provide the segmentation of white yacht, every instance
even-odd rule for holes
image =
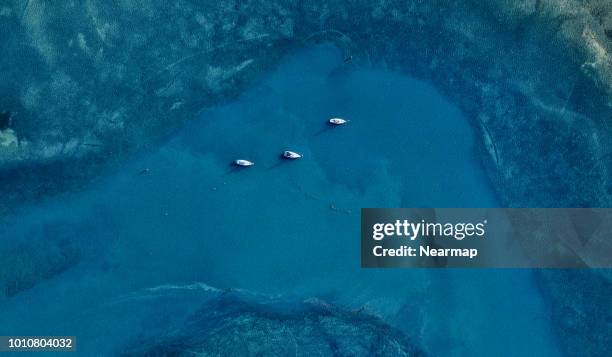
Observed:
[[[329,123],[333,125],[342,125],[347,123],[349,121],[341,118],[331,118],[330,120],[329,118]]]
[[[283,153],[283,157],[287,159],[298,159],[302,157],[302,155],[296,152],[290,151],[284,151]]]
[[[255,163],[248,160],[240,159],[234,161],[234,164],[238,166],[245,167],[253,166],[254,164]]]

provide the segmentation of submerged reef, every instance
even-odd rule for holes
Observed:
[[[81,187],[93,177],[123,161],[131,154],[152,148],[204,108],[230,100],[251,85],[291,50],[316,42],[334,42],[359,66],[383,66],[431,82],[465,112],[479,136],[481,159],[504,205],[515,207],[609,207],[612,203],[612,138],[609,121],[612,117],[612,2],[600,0],[432,1],[303,1],[298,3],[266,0],[201,2],[191,1],[98,1],[76,2],[62,6],[46,0],[7,0],[0,5],[0,69],[4,76],[0,84],[0,182],[3,188],[0,215],[12,211],[17,205]],[[610,344],[603,338],[592,339],[591,329],[571,329],[562,321],[575,321],[572,326],[587,326],[597,320],[604,335],[611,310],[593,310],[588,306],[605,303],[595,297],[609,296],[610,276],[584,271],[585,281],[596,280],[595,292],[577,288],[582,280],[573,278],[572,272],[554,271],[538,273],[539,283],[554,307],[552,314],[558,317],[557,332],[571,355],[577,340]],[[4,294],[9,296],[78,263],[79,252],[72,236],[58,244],[43,242],[40,250],[30,248],[9,259],[0,260]],[[345,314],[309,322],[316,328],[329,321],[365,334],[374,322],[362,320],[355,326],[346,323]],[[267,333],[278,334],[282,326],[274,316],[247,312]],[[220,336],[203,335],[199,341],[175,340],[190,348],[229,341],[213,341]],[[241,330],[241,317],[228,310],[227,320],[217,317],[231,329]],[[287,329],[310,339],[314,336],[290,316]],[[572,298],[571,308],[555,296]],[[400,351],[403,343],[383,340]],[[334,338],[326,348],[342,348]]]
[[[545,297],[550,303],[551,320],[555,324],[559,342],[567,356],[581,355],[588,356],[604,356],[609,355],[612,342],[610,311],[610,298],[612,294],[612,274],[610,270],[567,270],[563,271],[551,270],[540,270],[535,272],[536,278]]]
[[[161,336],[152,336],[132,342],[121,354],[127,356],[173,356],[214,355],[253,356],[260,355],[283,356],[291,355],[300,356],[318,355],[323,356],[425,356],[426,354],[412,343],[408,338],[379,319],[361,312],[347,311],[316,299],[295,303],[271,300],[239,297],[231,293],[220,295],[208,302],[179,328]]]
[[[230,99],[252,84],[290,50],[316,42],[335,42],[358,65],[385,66],[432,82],[466,112],[481,137],[482,156],[497,190],[508,206],[606,206],[610,201],[610,138],[607,121],[612,111],[612,63],[609,55],[612,5],[605,1],[535,0],[480,2],[467,0],[450,3],[443,1],[305,1],[298,4],[272,1],[173,2],[153,1],[142,4],[130,1],[115,3],[91,1],[61,7],[42,0],[8,1],[0,7],[2,55],[0,65],[5,78],[0,84],[0,110],[13,113],[12,128],[16,146],[0,145],[0,182],[10,193],[0,207],[5,212],[14,202],[41,197],[39,187],[44,186],[44,195],[74,187],[136,151],[149,149],[204,108]],[[49,170],[56,169],[59,175],[30,174],[23,171]]]
[[[41,281],[55,276],[77,265],[81,259],[81,249],[79,235],[71,226],[67,226],[53,222],[54,224],[44,223],[27,232],[23,232],[22,239],[16,241],[4,242],[0,247],[0,286],[0,301],[13,296],[32,287]]]

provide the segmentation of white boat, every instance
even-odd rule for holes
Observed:
[[[349,121],[341,118],[331,118],[330,120],[329,118],[329,123],[333,125],[342,125],[347,123]]]
[[[243,167],[253,166],[254,164],[255,163],[248,160],[240,159],[237,160],[235,160],[234,163],[235,165]]]
[[[296,152],[290,151],[284,151],[283,153],[283,157],[289,159],[298,159],[302,157],[302,155]]]

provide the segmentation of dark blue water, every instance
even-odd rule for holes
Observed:
[[[332,46],[318,46],[293,55],[259,85],[226,105],[208,110],[158,150],[125,166],[119,173],[99,181],[85,191],[61,196],[36,207],[25,207],[4,222],[6,240],[31,239],[49,233],[41,227],[61,226],[77,235],[84,254],[78,266],[0,303],[0,334],[56,334],[78,335],[81,354],[111,354],[137,334],[170,326],[197,306],[198,294],[217,289],[242,289],[252,294],[298,298],[319,297],[350,308],[364,308],[413,336],[435,355],[558,355],[546,311],[529,271],[498,271],[364,270],[359,268],[359,208],[364,207],[484,207],[499,205],[476,158],[473,132],[459,111],[429,85],[399,74],[379,69],[358,69],[342,63],[341,53]],[[245,170],[234,170],[228,163],[237,158],[251,159],[257,165]],[[302,161],[284,162],[278,156],[287,148],[304,154]],[[337,116],[351,120],[347,126],[330,128],[325,120]],[[137,174],[144,168],[151,169],[147,174]]]

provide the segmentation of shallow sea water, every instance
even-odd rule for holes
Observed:
[[[364,270],[359,267],[359,208],[364,207],[491,207],[499,205],[476,157],[473,132],[463,115],[431,86],[398,73],[343,64],[341,52],[331,45],[320,45],[292,55],[258,85],[228,104],[207,110],[156,151],[133,160],[111,176],[98,180],[83,192],[62,195],[36,207],[23,207],[12,217],[6,218],[2,233],[7,241],[43,235],[48,225],[60,225],[77,235],[85,253],[78,266],[0,303],[0,334],[77,335],[79,353],[114,354],[134,336],[171,326],[198,306],[198,295],[210,289],[242,289],[257,294],[303,298],[318,297],[334,303],[376,314],[417,340],[434,355],[559,355],[544,304],[529,270]],[[285,148],[303,153],[304,159],[287,163],[278,157]],[[252,159],[256,166],[240,170],[228,165],[234,158]],[[347,126],[330,128],[325,120],[336,116],[351,120]],[[147,174],[138,174],[144,168],[151,169]]]

